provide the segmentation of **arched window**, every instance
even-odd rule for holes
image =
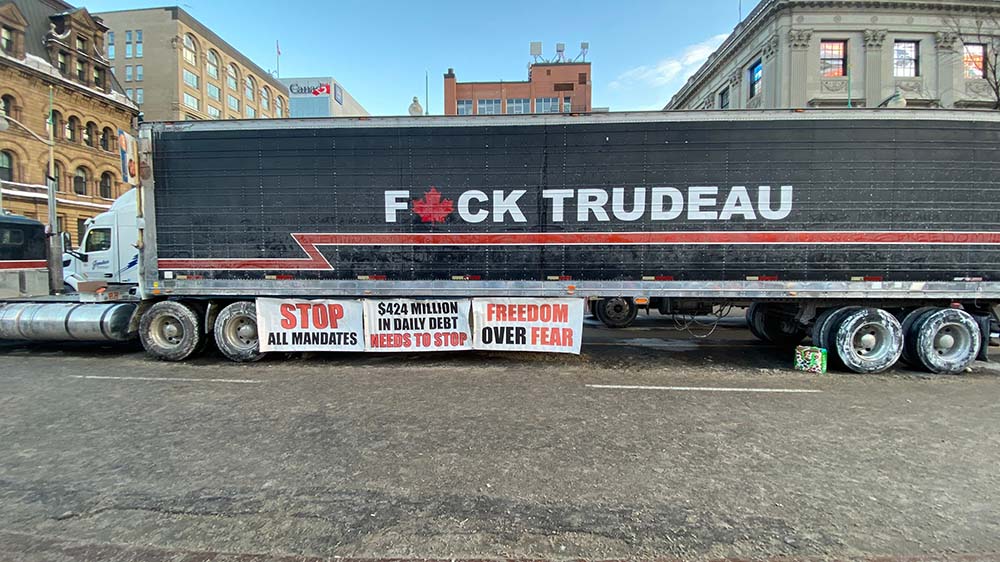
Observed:
[[[254,78],[248,75],[245,80],[245,96],[247,101],[253,101],[255,98],[256,84]]]
[[[79,119],[72,115],[66,122],[65,125],[64,138],[69,141],[74,142],[78,142],[79,138],[80,123]]]
[[[86,168],[80,166],[75,172],[73,184],[75,193],[79,195],[87,195],[87,184],[89,180],[89,174]]]
[[[13,165],[14,161],[13,156],[9,151],[2,151],[0,154],[0,180],[5,181],[13,181]]]
[[[279,96],[276,98],[275,105],[275,116],[279,118],[283,118],[284,109],[284,105],[283,98]]]
[[[54,161],[54,168],[53,170],[54,174],[55,186],[57,191],[62,191],[62,186],[61,182],[63,177],[64,171],[62,164],[58,161]]]
[[[99,187],[99,196],[106,199],[112,199],[112,191],[113,177],[110,172],[104,172],[101,176]]]
[[[8,117],[14,117],[14,105],[15,105],[13,96],[8,94],[0,97],[0,112],[3,116]]]
[[[183,38],[183,57],[186,62],[192,65],[197,65],[197,49],[194,37],[190,34],[185,34]]]
[[[234,64],[230,64],[227,68],[227,73],[226,82],[228,89],[234,92],[238,90],[238,70]]]
[[[103,150],[111,151],[114,146],[116,136],[114,132],[111,128],[105,127],[103,130],[100,141],[100,145]]]
[[[270,111],[270,92],[269,88],[265,86],[261,91],[261,109],[266,111]]]
[[[207,58],[206,69],[209,76],[218,80],[219,76],[219,59],[217,53],[213,50],[209,50],[207,53]]]
[[[98,134],[98,129],[96,123],[92,122],[88,122],[83,132],[83,139],[85,143],[89,146],[96,147],[96,145]]]
[[[60,135],[63,131],[63,117],[59,111],[53,110],[51,114],[51,123],[47,123],[47,132],[49,126],[54,126],[54,138],[58,139],[63,137]]]

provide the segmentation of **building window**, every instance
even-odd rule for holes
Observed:
[[[75,43],[77,51],[83,52],[83,53],[87,54],[87,42],[85,38],[77,36]]]
[[[472,100],[457,100],[457,115],[472,115]]]
[[[5,95],[0,98],[0,112],[3,116],[8,117],[14,117],[14,100],[13,96],[9,95]]]
[[[47,123],[46,132],[48,132],[50,127],[54,127],[53,136],[57,139],[61,138],[60,136],[62,117],[61,113],[55,110],[53,110]]]
[[[761,93],[762,87],[763,70],[762,61],[759,60],[752,64],[749,70],[749,78],[750,86],[749,97],[752,99]]]
[[[133,68],[131,65],[127,65],[126,67],[125,65],[125,81],[130,83],[133,79]]]
[[[109,31],[107,34],[107,57],[110,61],[115,59],[115,35],[113,31]]]
[[[965,43],[963,51],[963,58],[965,79],[980,79],[984,78],[985,63],[987,48],[985,44],[981,44]]]
[[[586,85],[587,83],[587,73],[579,73],[578,76],[578,84],[582,85]]]
[[[125,52],[125,59],[132,58],[133,54],[133,35],[131,30],[126,30],[125,35],[126,39]]]
[[[894,77],[916,77],[920,75],[919,62],[919,42],[913,41],[895,41],[894,46]]]
[[[102,89],[104,86],[104,70],[100,68],[95,68],[93,74],[94,84]]]
[[[70,117],[65,123],[64,138],[69,141],[74,142],[78,142],[79,139],[78,134],[80,127],[80,122],[78,118],[74,117]]]
[[[56,191],[62,191],[62,185],[61,180],[63,176],[63,167],[61,163],[57,161],[54,161],[53,172],[53,181]]]
[[[83,140],[85,144],[92,147],[96,147],[97,135],[97,125],[93,122],[88,122],[86,126],[83,130]]]
[[[196,65],[197,57],[197,52],[195,42],[193,36],[190,34],[185,34],[183,38],[183,59],[189,64]]]
[[[240,108],[240,103],[238,99],[230,93],[227,97],[227,104],[229,108],[233,110],[238,112]]]
[[[219,61],[217,53],[213,50],[209,50],[207,54],[206,70],[209,76],[215,79],[219,79]]]
[[[185,84],[195,89],[199,89],[199,77],[194,73],[184,68],[183,73],[183,80]]]
[[[61,51],[57,55],[57,65],[60,73],[64,75],[68,73],[67,60],[67,54]]]
[[[261,109],[265,111],[270,111],[270,92],[268,88],[264,87],[261,91],[261,102],[260,100]]]
[[[135,58],[143,58],[143,30],[135,30]]]
[[[86,218],[77,218],[77,246],[81,245],[86,231]]]
[[[0,180],[7,181],[13,181],[13,158],[12,153],[3,150],[0,154]]]
[[[238,72],[235,65],[231,64],[227,66],[227,71],[226,84],[228,89],[234,91],[238,90]]]
[[[572,111],[572,101],[571,97],[564,97],[563,100],[563,111],[564,113],[568,113]]]
[[[248,76],[245,80],[245,96],[246,100],[250,101],[254,101],[256,88],[255,81],[252,76]]]
[[[100,141],[100,146],[103,150],[110,151],[114,143],[114,139],[115,135],[112,129],[105,127],[103,130]]]
[[[847,75],[847,41],[831,41],[823,40],[820,45],[820,68],[822,77],[842,77]]]
[[[112,183],[113,181],[111,172],[104,172],[101,176],[99,187],[99,193],[100,197],[107,199],[112,199]]]
[[[245,111],[247,119],[248,118],[256,118],[256,110],[250,106],[246,106],[246,111]]]
[[[83,167],[78,167],[74,176],[73,185],[74,193],[81,195],[86,195],[87,191],[87,183],[89,180],[89,175],[87,170]]]
[[[284,103],[283,98],[277,97],[275,101],[275,116],[281,119],[284,115]]]
[[[7,27],[2,27],[0,30],[0,48],[7,53],[12,53],[14,48],[13,34],[13,30]]]
[[[198,110],[200,105],[200,100],[196,97],[190,94],[184,93],[183,97],[184,105],[192,109]]]
[[[536,98],[535,103],[535,113],[559,113],[559,98],[555,97],[547,97],[545,98]]]
[[[507,114],[526,114],[530,113],[530,98],[512,98],[507,100]]]
[[[725,87],[719,94],[719,109],[728,109],[730,106],[730,91],[728,87]]]
[[[137,88],[135,91],[135,98],[134,100],[136,104],[141,105],[144,103],[144,92],[143,88]]]
[[[214,119],[221,119],[222,115],[221,109],[218,108],[211,105],[207,105],[207,111],[210,117]]]
[[[85,64],[81,61],[77,61],[75,66],[77,79],[82,82],[86,82],[87,78],[86,68]]]
[[[478,102],[477,113],[481,115],[492,115],[501,114],[501,99],[480,99]]]
[[[135,80],[138,81],[142,81],[143,79],[143,65],[136,65],[135,70]]]
[[[207,82],[206,89],[209,97],[218,101],[221,101],[221,92],[219,88],[213,84]]]
[[[127,97],[132,100],[134,101],[134,94],[133,89],[129,88],[128,87],[125,91]]]

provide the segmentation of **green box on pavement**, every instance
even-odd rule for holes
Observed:
[[[808,346],[797,346],[795,352],[795,362],[794,366],[796,370],[819,374],[823,374],[827,372],[827,350],[823,348]]]

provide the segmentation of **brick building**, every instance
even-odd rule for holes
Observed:
[[[0,132],[0,174],[3,210],[46,221],[48,211],[45,185],[49,162],[48,146],[25,131],[15,120],[43,138],[48,138],[49,87],[53,91],[54,149],[59,229],[70,233],[77,241],[85,220],[107,210],[114,199],[129,188],[122,183],[117,142],[117,129],[132,131],[138,110],[126,97],[110,71],[109,61],[103,56],[106,27],[99,18],[59,0],[0,0],[0,95],[2,116],[9,118],[7,130]]]
[[[590,62],[551,62],[531,64],[527,81],[472,82],[457,82],[454,70],[450,68],[444,76],[444,114],[449,115],[512,114],[576,112],[589,112],[593,110],[591,101],[592,85],[591,66]]]
[[[139,105],[146,121],[263,118],[280,118],[289,116],[288,88],[180,7],[168,7],[115,11],[97,14],[109,28],[108,38],[105,54],[127,94]]]

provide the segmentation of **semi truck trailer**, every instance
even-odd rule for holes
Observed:
[[[81,290],[76,296],[8,299],[0,306],[0,339],[120,339],[138,336],[151,356],[182,361],[211,341],[234,361],[254,361],[269,351],[326,350],[381,351],[485,348],[578,351],[583,307],[610,327],[625,327],[643,310],[688,317],[745,305],[749,327],[760,339],[786,347],[810,340],[840,366],[859,373],[883,372],[901,359],[916,368],[951,374],[986,356],[991,321],[1000,311],[1000,117],[996,112],[858,109],[850,110],[670,112],[509,116],[303,119],[145,123],[139,131],[139,185],[91,223],[80,248],[66,257],[68,282]]]

